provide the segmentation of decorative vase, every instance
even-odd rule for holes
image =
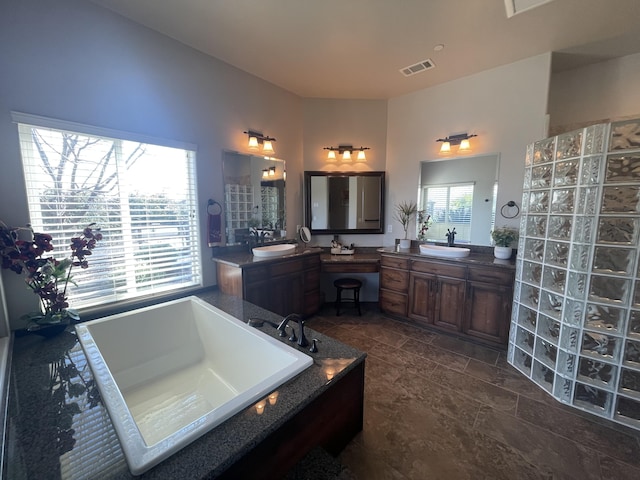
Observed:
[[[508,247],[496,246],[494,248],[494,254],[495,258],[500,259],[508,259],[511,257],[512,253],[512,247]]]
[[[400,239],[399,242],[400,248],[403,249],[410,249],[411,245],[411,240],[409,239]]]

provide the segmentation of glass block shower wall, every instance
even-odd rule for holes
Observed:
[[[640,430],[640,280],[638,260],[640,232],[640,119],[609,124],[601,124],[536,142],[527,148],[514,299],[508,354],[508,362],[561,402]]]

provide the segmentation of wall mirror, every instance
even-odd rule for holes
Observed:
[[[304,175],[305,187],[305,215],[306,223],[313,234],[338,234],[342,233],[375,234],[383,233],[384,225],[384,188],[385,172],[339,172],[305,171]]]
[[[286,173],[284,160],[268,157],[224,151],[222,160],[224,183],[224,217],[226,240],[227,245],[245,243],[248,239],[250,227],[266,231],[270,238],[286,237],[285,185]]]
[[[420,179],[418,191],[418,209],[430,215],[430,224],[424,236],[420,237],[420,223],[416,222],[418,238],[425,241],[446,242],[447,229],[456,229],[456,243],[469,243],[475,245],[491,245],[490,233],[495,223],[497,188],[499,165],[499,154],[425,161],[420,164]]]

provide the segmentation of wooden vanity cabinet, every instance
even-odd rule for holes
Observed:
[[[320,307],[321,298],[320,285],[320,254],[307,254],[297,257],[284,259],[262,264],[249,264],[237,267],[222,263],[218,263],[217,272],[219,289],[224,293],[238,296],[251,303],[283,316],[293,313],[309,316],[315,313]]]
[[[383,312],[408,318],[418,323],[470,337],[488,344],[506,346],[510,322],[514,275],[513,270],[487,265],[469,265],[458,263],[419,258],[401,257],[382,254],[381,259],[380,288],[379,297],[380,307]]]

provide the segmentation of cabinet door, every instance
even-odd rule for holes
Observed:
[[[280,315],[285,316],[291,313],[304,314],[304,302],[303,273],[299,272],[275,277],[273,277],[270,283],[270,310]]]
[[[512,291],[510,287],[479,282],[469,282],[469,287],[464,332],[469,335],[500,344],[507,345],[511,311]]]
[[[434,319],[434,325],[459,332],[462,331],[463,316],[465,311],[464,307],[466,283],[465,279],[460,279],[438,276],[435,284],[437,301]]]
[[[270,310],[270,301],[269,282],[266,280],[262,280],[249,283],[245,283],[244,286],[243,299],[253,304]]]
[[[433,324],[434,320],[436,301],[435,295],[437,279],[435,275],[432,275],[420,273],[420,274],[412,272],[410,275],[409,300],[409,311],[408,316],[413,319],[426,324]]]

